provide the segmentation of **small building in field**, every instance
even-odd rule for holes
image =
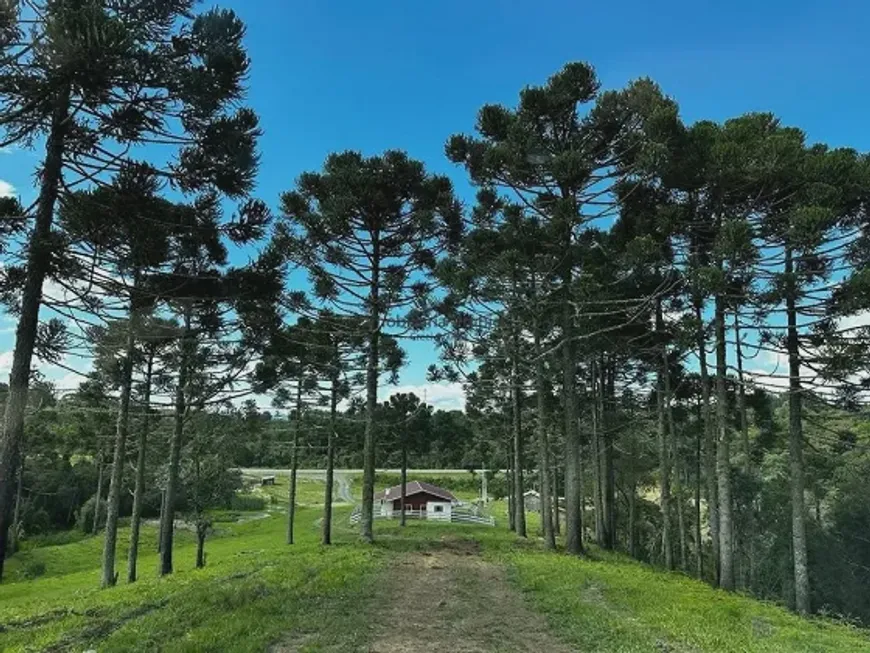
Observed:
[[[407,481],[406,486],[406,517],[451,521],[453,506],[459,503],[455,496],[447,490],[426,482],[416,481]],[[380,506],[380,514],[385,517],[398,517],[401,512],[401,485],[397,485],[375,494],[374,498],[375,504]]]

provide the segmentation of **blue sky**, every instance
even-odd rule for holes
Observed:
[[[410,1],[354,2],[350,0],[234,0],[219,3],[234,8],[248,25],[247,45],[253,62],[248,100],[259,114],[265,132],[257,194],[275,207],[280,192],[290,188],[299,172],[318,168],[329,152],[355,148],[369,154],[396,147],[426,162],[430,170],[451,175],[461,196],[472,198],[463,172],[444,159],[443,144],[450,133],[472,130],[477,110],[486,102],[513,103],[523,85],[540,83],[570,60],[586,60],[595,66],[605,88],[616,88],[637,77],[649,76],[679,102],[684,120],[723,119],[749,111],[774,111],[787,124],[803,127],[810,140],[870,150],[870,132],[865,128],[870,97],[867,34],[870,27],[870,5],[854,0],[824,2],[801,0],[668,1],[626,0],[618,3],[453,1],[418,2]],[[38,157],[25,151],[0,154],[0,192],[17,192],[26,203],[33,199],[32,172]],[[402,385],[423,386],[426,366],[435,359],[430,344],[412,344],[409,348],[411,363],[402,375]],[[13,343],[8,321],[0,323],[0,374]],[[454,400],[456,391],[429,389],[430,401],[443,393],[445,402]]]

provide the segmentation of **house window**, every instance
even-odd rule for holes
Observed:
[[[435,505],[437,506],[434,506],[434,512],[439,513],[443,512],[443,506],[439,505]]]

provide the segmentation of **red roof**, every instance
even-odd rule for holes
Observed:
[[[456,497],[449,491],[429,483],[418,481],[408,481],[406,484],[406,496],[410,496],[422,493],[426,493],[451,502],[457,501]],[[401,498],[401,485],[397,485],[377,493],[373,496],[375,501],[384,500],[395,500]]]

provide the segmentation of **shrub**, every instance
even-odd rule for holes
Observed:
[[[266,501],[264,497],[256,495],[246,494],[237,494],[232,497],[231,504],[231,509],[241,511],[261,511],[265,509]]]
[[[35,579],[45,574],[46,570],[46,566],[44,562],[40,561],[28,561],[21,569],[20,574],[22,578],[30,580]]]
[[[73,529],[72,530],[58,531],[35,535],[27,535],[26,539],[22,541],[22,549],[31,549],[49,546],[54,546],[70,544],[80,541],[85,538],[86,534],[79,530]]]
[[[432,484],[454,492],[477,492],[480,488],[480,480],[479,475],[468,473],[469,474],[457,475],[433,476],[429,475],[409,474],[408,481],[420,481]],[[376,474],[376,483],[386,485],[391,487],[400,484],[401,478],[400,474],[382,473]]]
[[[79,511],[76,522],[77,527],[82,531],[86,533],[92,532],[93,528],[95,497],[91,497],[83,505]],[[107,504],[104,499],[100,499],[100,504],[98,528],[102,528],[105,524],[107,508]]]
[[[488,492],[491,499],[499,500],[507,497],[508,491],[508,486],[506,476],[498,472],[488,479]]]
[[[26,512],[23,517],[23,529],[26,534],[37,534],[49,532],[52,527],[51,518],[48,512],[42,508],[36,508]]]

